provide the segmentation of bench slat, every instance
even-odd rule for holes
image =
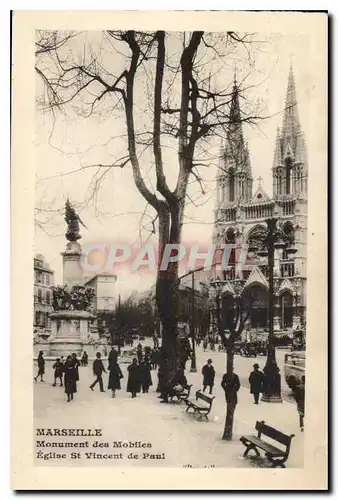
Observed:
[[[283,457],[287,454],[285,450],[280,450],[279,448],[275,447],[253,435],[249,435],[247,436],[243,436],[243,438],[256,446],[262,449],[268,453],[272,456],[277,457]]]

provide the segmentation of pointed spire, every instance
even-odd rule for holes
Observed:
[[[285,104],[283,118],[282,133],[281,134],[282,142],[284,146],[285,151],[288,143],[294,156],[296,142],[296,136],[300,128],[298,109],[296,94],[295,81],[292,63],[290,65],[287,88]]]
[[[280,130],[278,126],[277,130],[275,148],[274,159],[273,166],[276,167],[281,166],[282,164],[281,145],[281,141]]]

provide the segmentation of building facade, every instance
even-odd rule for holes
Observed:
[[[53,299],[52,286],[54,286],[54,272],[46,261],[43,255],[39,254],[34,257],[34,333],[38,335],[47,337],[50,335],[51,331],[50,317],[49,316],[53,309],[52,303]]]
[[[230,114],[230,123],[225,143],[221,148],[217,179],[217,197],[213,233],[213,242],[218,250],[213,276],[222,279],[221,297],[222,301],[222,310],[226,309],[226,301],[237,295],[249,293],[255,297],[247,324],[249,329],[264,330],[268,325],[268,272],[266,259],[259,258],[254,252],[249,253],[249,258],[254,264],[249,270],[238,266],[239,254],[247,244],[249,249],[265,234],[267,226],[266,219],[276,218],[278,227],[295,253],[291,257],[287,250],[275,250],[274,281],[274,328],[276,332],[280,331],[289,332],[296,329],[304,328],[306,320],[306,257],[307,235],[307,189],[308,167],[306,144],[299,117],[293,68],[290,67],[281,129],[277,129],[275,149],[271,171],[272,197],[268,196],[260,182],[257,190],[253,194],[253,176],[248,143],[244,139],[240,106],[240,94],[235,80],[234,84]],[[228,269],[220,269],[221,260],[225,250],[221,250],[224,244],[231,245]]]
[[[98,274],[85,280],[85,286],[93,288],[95,292],[92,311],[97,317],[97,327],[99,335],[108,334],[110,326],[114,320],[116,308],[118,301],[118,294],[116,284],[117,276],[113,274]]]

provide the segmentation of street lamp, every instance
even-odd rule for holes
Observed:
[[[195,273],[204,269],[205,268],[201,267],[200,268],[192,270],[181,276],[179,279],[180,283],[183,278],[192,275],[192,284],[191,293],[192,303],[191,312],[190,329],[190,333],[192,340],[192,348],[191,363],[190,372],[197,372],[196,361],[196,350],[195,327]]]
[[[210,283],[213,288],[215,289],[216,295],[216,314],[217,328],[218,336],[220,336],[221,329],[220,312],[220,299],[221,291],[223,287],[223,281],[220,280],[219,276],[217,276],[217,278]]]
[[[256,252],[259,257],[268,257],[268,282],[269,286],[268,305],[268,325],[269,329],[268,340],[268,348],[266,364],[263,370],[265,374],[264,390],[263,392],[262,401],[282,403],[281,392],[281,380],[280,371],[276,361],[274,337],[274,253],[275,249],[284,249],[287,245],[286,241],[289,240],[277,228],[277,218],[271,218],[266,220],[267,227],[267,231],[263,239],[263,247]],[[291,254],[295,254],[297,250],[292,246],[285,251]],[[250,246],[249,251],[253,251],[257,250],[254,246]]]

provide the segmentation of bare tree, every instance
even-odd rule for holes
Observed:
[[[229,377],[233,374],[234,366],[234,344],[240,339],[250,312],[252,305],[254,299],[250,296],[245,296],[241,295],[233,298],[228,302],[227,312],[230,313],[227,317],[227,325],[228,335],[220,325],[220,309],[218,303],[218,329],[221,339],[222,344],[226,351],[226,373]],[[236,405],[232,402],[227,402],[227,409],[223,435],[222,439],[227,440],[231,440],[232,436],[234,416]],[[216,298],[219,302],[219,297]]]
[[[44,87],[38,98],[39,109],[53,112],[53,117],[70,109],[83,117],[90,117],[100,112],[124,129],[125,152],[111,164],[96,164],[96,174],[101,183],[111,168],[131,166],[135,185],[155,214],[159,248],[156,294],[157,309],[163,329],[162,347],[169,373],[176,370],[179,362],[179,350],[177,330],[178,314],[178,262],[170,262],[168,268],[161,268],[161,262],[167,244],[179,245],[181,241],[183,219],[188,196],[188,186],[190,177],[203,189],[203,182],[199,167],[208,166],[208,153],[213,137],[224,136],[231,125],[229,116],[233,92],[232,85],[220,83],[217,77],[226,64],[233,65],[234,53],[241,48],[248,57],[248,65],[252,64],[252,46],[255,34],[189,32],[168,35],[165,31],[141,32],[131,31],[109,31],[94,35],[90,42],[87,34],[80,34],[74,43],[73,36],[66,33],[43,35],[42,52],[37,53],[36,71]],[[243,122],[254,123],[261,117],[254,106],[240,118]],[[176,165],[167,160],[167,150],[174,150],[177,156]],[[149,164],[154,166],[152,177],[147,177],[146,170]],[[239,83],[235,91],[242,91]],[[170,181],[176,174],[176,182]]]

